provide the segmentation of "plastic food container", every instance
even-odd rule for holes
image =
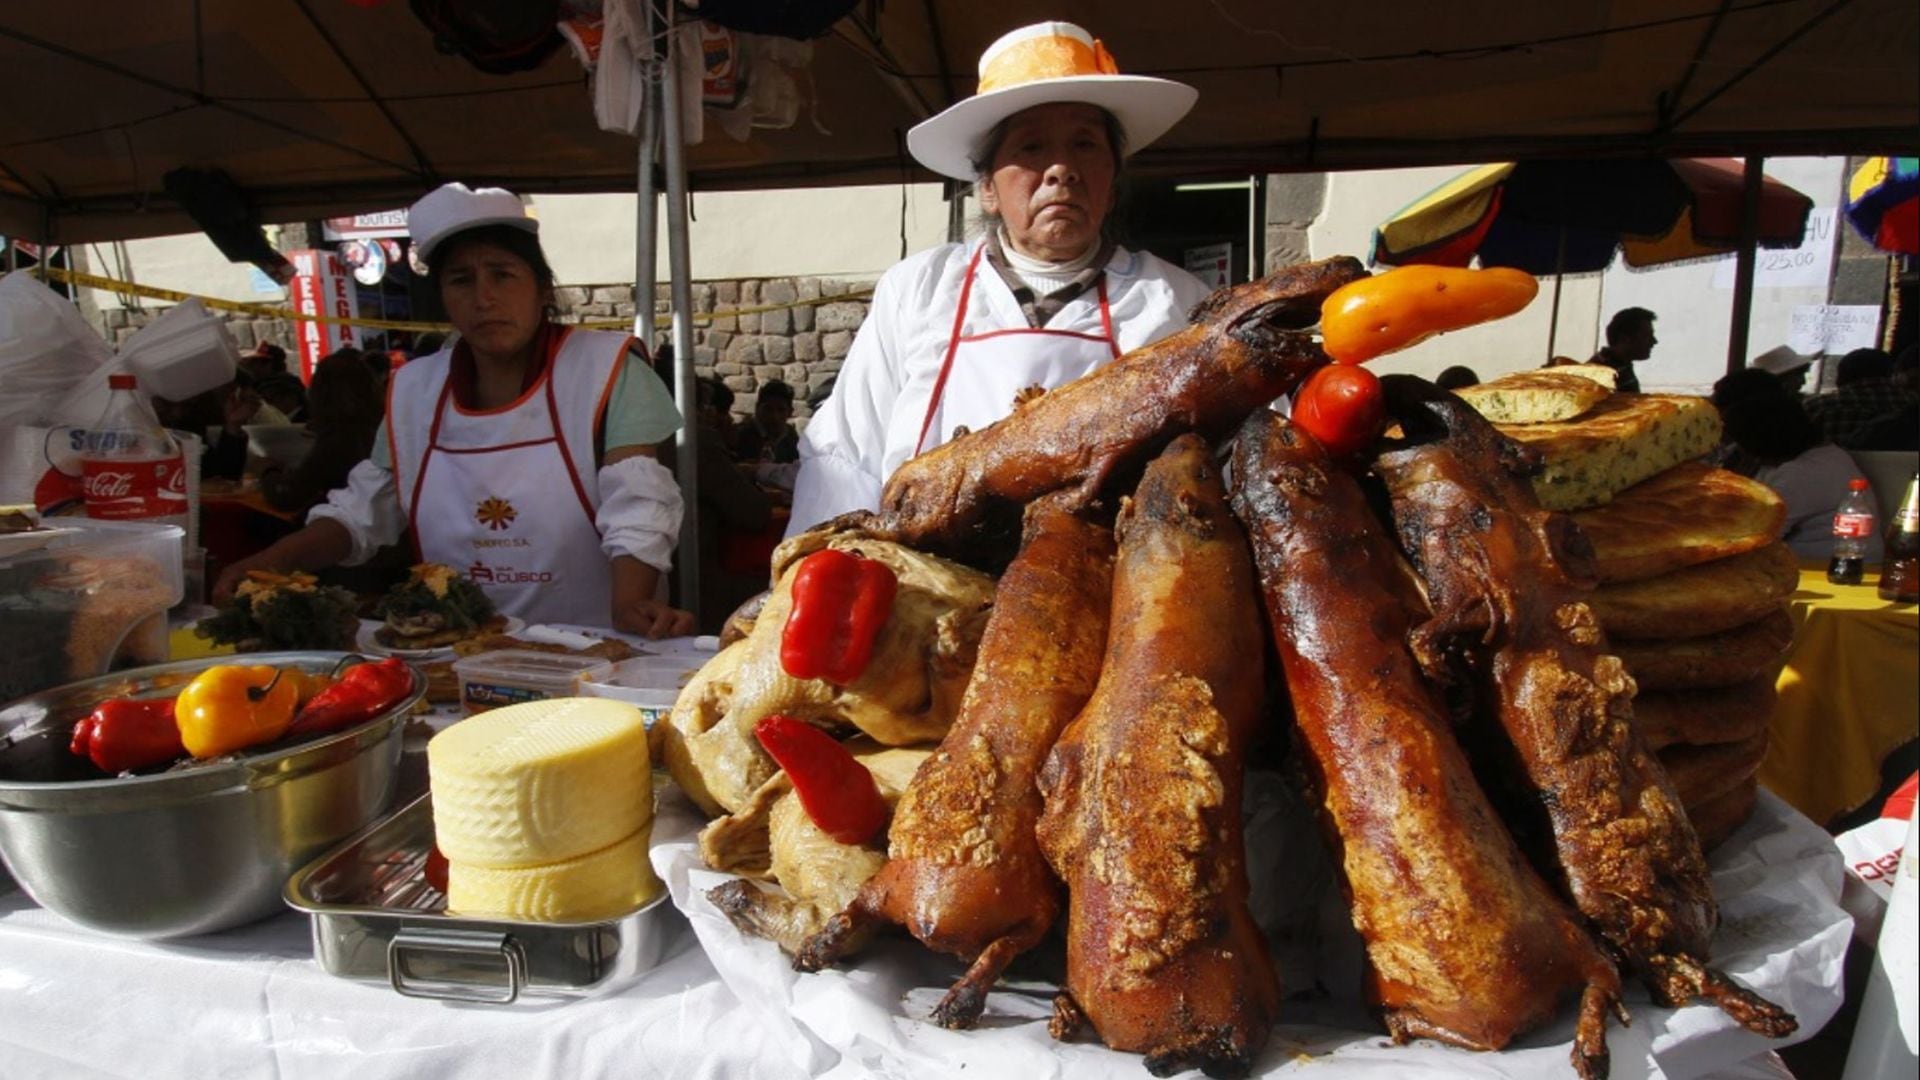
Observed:
[[[462,706],[468,715],[522,702],[582,695],[584,683],[603,681],[613,668],[612,663],[602,658],[562,655],[522,649],[509,649],[478,654],[454,662],[453,670],[459,684]]]
[[[48,530],[0,535],[0,626],[5,627],[6,647],[0,650],[0,702],[76,680],[95,677],[115,668],[167,660],[166,612],[183,597],[183,531],[179,526],[57,517],[47,520]]]
[[[583,690],[590,695],[623,701],[639,708],[648,727],[669,714],[681,690],[713,654],[683,654],[671,656],[640,656],[616,663],[607,677],[585,683]]]

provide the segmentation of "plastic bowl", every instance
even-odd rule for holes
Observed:
[[[24,891],[42,906],[93,930],[141,938],[177,937],[231,928],[284,910],[281,891],[294,870],[379,817],[395,797],[405,718],[426,690],[426,680],[416,669],[412,694],[385,715],[353,728],[292,746],[274,747],[151,775],[77,780],[93,768],[68,752],[70,726],[101,701],[120,696],[153,697],[176,691],[204,668],[236,659],[221,657],[168,663],[77,682],[12,702],[0,711],[0,859]],[[335,651],[246,654],[242,662],[328,672],[346,654]]]

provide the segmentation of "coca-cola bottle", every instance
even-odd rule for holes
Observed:
[[[86,432],[81,458],[83,494],[87,516],[100,519],[139,520],[184,526],[189,508],[182,450],[137,391],[133,374],[109,375],[110,399],[103,413]]]
[[[1920,601],[1920,473],[1916,473],[1906,487],[1901,507],[1886,536],[1884,557],[1877,594],[1883,599],[1909,603]]]
[[[1832,519],[1832,554],[1827,574],[1828,580],[1836,584],[1860,584],[1863,579],[1867,546],[1876,529],[1867,480],[1856,476],[1849,481],[1849,492],[1836,509]]]

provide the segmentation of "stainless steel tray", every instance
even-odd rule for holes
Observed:
[[[446,914],[444,895],[426,880],[425,863],[433,843],[431,795],[423,795],[299,871],[287,883],[284,896],[291,907],[311,915],[315,958],[326,972],[344,978],[385,983],[404,996],[504,1005],[526,998],[583,997],[605,992],[636,978],[664,959],[683,922],[665,894],[616,920],[582,923],[549,923],[469,918]]]

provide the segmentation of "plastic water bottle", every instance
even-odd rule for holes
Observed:
[[[183,452],[136,390],[136,378],[129,373],[108,376],[111,396],[99,419],[86,431],[81,456],[83,494],[87,516],[100,519],[141,521],[186,526],[188,501]]]
[[[1875,521],[1868,495],[1869,484],[1865,478],[1856,477],[1849,481],[1849,493],[1836,509],[1832,521],[1833,550],[1827,574],[1829,581],[1836,584],[1860,584],[1864,575],[1864,558],[1869,540],[1875,533]]]

